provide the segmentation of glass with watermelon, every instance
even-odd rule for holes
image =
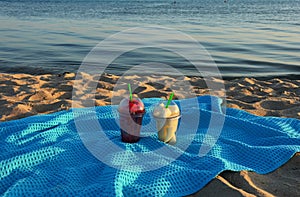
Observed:
[[[140,137],[140,132],[142,124],[143,117],[145,113],[145,109],[143,103],[139,98],[130,96],[130,98],[125,98],[121,101],[119,105],[118,110],[120,117],[120,122],[121,138],[123,142],[132,143],[139,141]]]

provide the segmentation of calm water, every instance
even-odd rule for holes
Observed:
[[[190,35],[201,43],[206,48],[213,58],[224,76],[253,76],[300,75],[300,0],[230,0],[226,3],[222,0],[177,0],[175,4],[169,0],[125,1],[125,0],[43,0],[0,0],[0,72],[53,73],[76,72],[83,59],[94,46],[107,37],[122,30],[134,27],[149,25],[159,25],[175,29]],[[180,69],[184,70],[187,74],[191,74],[192,66],[185,60],[169,52],[154,48],[149,48],[124,54],[109,67],[109,71],[117,74],[128,66],[152,61],[169,63]],[[172,42],[172,38],[167,42]]]

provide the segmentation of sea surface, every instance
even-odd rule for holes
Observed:
[[[0,0],[0,72],[37,74],[50,73],[76,72],[87,54],[99,43],[114,34],[131,28],[149,26],[160,26],[177,30],[190,36],[199,42],[209,53],[223,76],[230,77],[257,76],[275,76],[300,75],[300,0],[226,0],[176,0],[65,0]],[[147,62],[161,62],[172,66],[187,75],[194,75],[193,66],[188,60],[169,51],[154,47],[130,51],[117,58],[112,64],[108,66],[107,71],[116,74],[121,74],[133,65],[138,65]],[[188,44],[185,40],[179,41],[173,38],[164,36],[164,42],[171,43],[178,46]],[[132,42],[132,38],[125,37],[119,42],[122,46]],[[151,35],[144,35],[145,42],[151,40]]]

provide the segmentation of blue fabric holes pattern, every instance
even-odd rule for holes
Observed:
[[[64,111],[52,114],[29,117],[14,121],[0,123],[0,175],[0,195],[13,196],[96,196],[181,196],[193,193],[200,189],[218,174],[225,170],[239,171],[244,170],[249,170],[264,174],[273,171],[292,157],[294,153],[300,151],[300,120],[270,117],[258,117],[237,109],[226,109],[225,123],[220,136],[214,147],[207,155],[200,157],[198,152],[206,132],[207,123],[200,122],[198,130],[187,150],[183,151],[182,155],[175,161],[157,170],[145,172],[130,172],[114,169],[98,160],[88,151],[80,140],[76,128],[72,111]],[[115,119],[119,115],[115,112],[116,106],[95,107],[97,118],[105,129],[106,135],[116,144],[129,150],[139,152],[150,152],[165,145],[157,140],[157,134],[150,129],[146,130],[147,137],[143,138],[137,143],[128,145],[121,142],[119,129]],[[220,98],[209,96],[197,97],[201,107],[201,121],[209,120],[212,113],[222,113]],[[144,99],[145,106],[148,112],[151,112],[153,105],[160,99]],[[182,141],[191,138],[183,133],[178,133]],[[82,110],[83,117],[91,112],[92,108]],[[116,162],[129,162],[125,159],[115,156]],[[150,115],[145,115],[144,124],[149,123]],[[188,99],[175,102],[180,106],[181,102],[190,102]],[[185,113],[194,113],[186,108]],[[87,123],[86,129],[91,130]]]

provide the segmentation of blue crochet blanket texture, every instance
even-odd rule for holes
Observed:
[[[132,144],[126,144],[121,141],[118,120],[117,106],[107,106],[79,109],[74,113],[75,109],[51,114],[34,116],[13,121],[4,122],[0,124],[0,195],[7,196],[167,196],[182,196],[191,194],[199,190],[220,173],[225,170],[239,171],[244,170],[254,171],[261,174],[269,173],[287,162],[296,152],[300,152],[300,121],[296,119],[271,117],[259,117],[240,110],[228,108],[222,108],[220,98],[211,96],[202,96],[196,98],[179,100],[175,102],[180,106],[182,114],[177,133],[177,142],[174,146],[166,144],[158,140],[155,124],[151,115],[154,104],[160,100],[158,98],[143,99],[147,113],[143,118],[142,137],[139,142]],[[98,121],[103,134],[98,137],[86,137],[101,132],[89,121],[93,119]],[[139,154],[149,153],[146,158],[137,160]]]

